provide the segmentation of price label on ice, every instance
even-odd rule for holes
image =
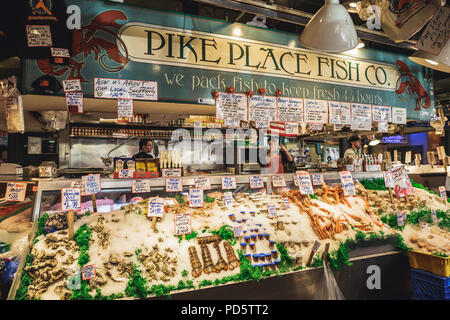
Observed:
[[[183,191],[183,187],[182,180],[181,178],[167,178],[166,181],[166,192],[179,192]]]
[[[162,170],[162,177],[181,177],[181,168],[165,168],[163,169]]]
[[[276,208],[274,204],[268,204],[267,207],[269,215],[269,218],[276,218],[277,216]]]
[[[81,196],[85,196],[86,195],[85,190],[85,186],[83,182],[79,180],[75,181],[71,181],[71,188],[79,188],[81,191]]]
[[[447,200],[447,196],[445,186],[440,186],[439,189],[440,195],[442,200],[445,201]]]
[[[134,176],[134,170],[126,169],[120,169],[118,173],[118,178],[123,179],[129,178],[133,178]]]
[[[148,211],[147,216],[150,217],[163,217],[164,199],[162,198],[150,198],[148,201]]]
[[[356,193],[354,187],[354,182],[351,173],[348,171],[343,171],[341,172],[340,173],[340,177],[345,197],[346,196],[354,196]]]
[[[285,209],[289,209],[290,207],[289,203],[289,199],[287,198],[283,198],[284,203],[285,207]]]
[[[81,190],[78,188],[65,188],[61,189],[61,210],[63,211],[67,211],[72,210],[77,211],[81,210]]]
[[[81,271],[82,273],[82,278],[83,280],[87,280],[94,279],[96,276],[96,272],[95,265],[93,264],[91,265],[90,265],[82,267]]]
[[[397,213],[397,222],[398,226],[403,226],[404,224],[404,222],[406,218],[406,211],[402,211],[404,212]]]
[[[133,180],[132,183],[132,193],[146,193],[151,191],[150,184],[150,180],[141,180],[137,179],[139,180]]]
[[[300,193],[303,194],[309,195],[314,194],[313,185],[312,187],[311,179],[307,171],[297,171],[296,173],[299,187]]]
[[[250,188],[253,189],[264,188],[264,184],[262,176],[250,176],[249,178]]]
[[[233,228],[234,236],[237,237],[241,237],[242,235],[242,227],[235,227]]]
[[[101,192],[101,179],[100,174],[96,174],[92,175],[82,176],[82,180],[85,186],[85,191],[86,195],[96,194],[97,193]]]
[[[231,205],[233,201],[232,193],[230,192],[226,192],[224,193],[224,197],[225,205],[227,206],[231,206]]]
[[[273,187],[286,187],[286,182],[283,176],[275,175],[273,175],[272,178],[272,183]]]
[[[385,184],[385,187],[388,188],[392,188],[393,186],[392,176],[391,173],[387,172],[383,172],[383,176]]]
[[[431,213],[432,220],[434,224],[438,224],[438,220],[437,218],[436,211],[434,210],[432,210]]]
[[[198,177],[200,178],[195,178],[194,182],[195,188],[205,190],[209,190],[211,189],[211,185],[210,178],[208,177]]]
[[[7,183],[5,198],[6,201],[24,201],[26,193],[27,183]]]
[[[312,174],[311,176],[312,180],[312,184],[315,186],[319,185],[321,186],[324,182],[323,175],[321,174]]]
[[[222,180],[222,189],[236,189],[236,178],[234,177],[222,177],[221,182]]]
[[[178,235],[182,235],[191,234],[191,216],[188,214],[176,214],[174,215],[175,227],[175,234]]]
[[[203,207],[203,190],[201,189],[190,189],[189,192],[189,207]]]

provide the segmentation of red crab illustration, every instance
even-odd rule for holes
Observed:
[[[117,35],[117,31],[122,26],[115,21],[120,20],[127,20],[126,16],[122,11],[110,10],[97,15],[87,26],[83,26],[80,30],[73,30],[73,51],[68,66],[59,66],[51,64],[49,59],[38,59],[37,64],[40,70],[46,74],[54,76],[63,76],[69,71],[68,79],[79,79],[83,82],[87,82],[81,73],[83,67],[88,57],[93,53],[96,61],[103,70],[110,72],[117,72],[123,69],[129,61],[127,48],[122,40]],[[121,54],[119,49],[115,42],[112,42],[100,37],[95,34],[100,31],[111,35],[118,41],[125,56]],[[114,66],[110,65],[111,61],[113,61]],[[76,58],[82,61],[74,60]]]
[[[427,109],[431,107],[431,100],[430,96],[420,82],[418,78],[413,75],[410,70],[406,63],[398,59],[395,63],[399,66],[400,76],[397,81],[397,87],[396,92],[399,96],[403,94],[406,89],[409,95],[414,94],[417,96],[416,101],[416,107],[413,109],[420,112],[421,108]]]

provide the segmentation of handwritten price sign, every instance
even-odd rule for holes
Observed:
[[[268,204],[267,207],[270,219],[271,218],[276,218],[277,216],[276,208],[274,204]]]
[[[82,180],[85,186],[85,191],[87,196],[88,195],[95,194],[101,192],[101,179],[100,174],[96,174],[92,175],[82,176]]]
[[[175,229],[175,234],[178,235],[183,235],[190,234],[192,233],[191,228],[191,216],[188,214],[176,214],[174,215]]]
[[[274,175],[273,177],[272,175],[272,183],[273,187],[286,187],[286,182],[283,176]]]
[[[133,178],[134,176],[134,170],[128,169],[120,169],[118,173],[118,178],[121,179]]]
[[[10,201],[24,201],[26,193],[27,183],[7,183],[6,193],[5,196],[5,200]]]
[[[118,109],[118,113],[117,117],[120,119],[121,118],[132,118],[134,115],[134,110],[133,99],[132,99],[120,98],[122,99],[117,99]]]
[[[90,265],[82,267],[81,271],[82,273],[82,278],[83,280],[87,280],[94,279],[96,276],[96,272],[95,265],[93,264],[91,265]]]
[[[73,92],[82,91],[80,79],[73,79],[71,80],[63,80],[63,88],[64,92]]]
[[[232,204],[233,200],[232,193],[230,192],[225,192],[224,194],[224,198],[225,204],[226,206],[230,206]]]
[[[340,173],[340,177],[342,185],[342,187],[344,191],[344,195],[347,196],[352,196],[356,195],[356,193],[354,187],[354,182],[351,173],[348,171],[343,171],[341,172]]]
[[[396,194],[397,198],[401,198],[411,194],[413,193],[413,189],[407,173],[403,165],[389,170],[389,174],[390,172],[392,176],[392,182],[395,194]]]
[[[311,176],[312,180],[312,184],[316,186],[319,185],[321,186],[324,182],[323,175],[321,174],[312,174]]]
[[[242,227],[235,227],[233,228],[234,236],[237,237],[241,237],[242,235]]]
[[[147,217],[158,217],[162,218],[163,216],[164,210],[163,212],[164,203],[164,199],[160,198],[150,198],[148,201],[148,210]]]
[[[151,191],[150,184],[150,180],[133,180],[132,183],[132,193],[147,193]]]
[[[189,192],[189,207],[203,207],[203,190],[201,189],[190,189]]]
[[[393,187],[392,174],[388,172],[383,172],[383,176],[385,184],[386,189],[387,188],[391,188]]]
[[[307,195],[314,194],[314,192],[309,174],[305,171],[299,171],[296,173],[299,186],[299,189],[301,194],[305,194]]]
[[[264,184],[263,179],[261,176],[250,176],[249,179],[250,187],[251,189],[255,189],[264,188]]]
[[[209,190],[211,189],[211,185],[210,178],[208,177],[202,177],[198,178],[195,178],[194,182],[195,186],[196,189]]]
[[[236,189],[236,178],[234,177],[222,177],[222,189]]]
[[[162,177],[181,177],[181,168],[164,168],[166,169],[162,169]]]
[[[180,178],[167,178],[166,181],[166,192],[179,192],[183,191],[183,186],[182,179]]]
[[[402,211],[404,212],[397,213],[397,222],[398,226],[403,226],[404,224],[405,218],[406,220],[406,215],[407,215],[406,211]]]
[[[63,188],[61,191],[61,210],[64,211],[68,211],[72,210],[77,211],[81,210],[81,190],[78,188]]]
[[[442,200],[445,201],[447,200],[447,196],[445,186],[440,186],[439,189],[440,195]]]

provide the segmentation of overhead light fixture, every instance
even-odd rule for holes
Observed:
[[[353,13],[357,13],[357,3],[354,1],[346,1],[342,3],[342,4],[348,12]]]
[[[364,42],[360,40],[357,46],[356,45],[356,49],[360,49],[364,47],[365,47],[365,43]]]
[[[307,48],[319,51],[334,53],[346,51],[356,48],[359,43],[355,27],[351,18],[344,6],[339,3],[339,0],[326,0],[324,5],[318,11],[310,20],[300,36],[300,43]]]
[[[380,142],[380,140],[378,139],[374,139],[376,140],[373,140],[369,142],[369,146],[375,146],[379,144]]]
[[[418,64],[437,70],[448,73],[450,73],[450,40],[448,40],[445,46],[437,56],[434,55],[421,50],[418,51],[409,57],[409,59]]]
[[[235,27],[234,29],[233,27],[232,34],[235,36],[240,37],[242,35],[242,31],[240,27]]]

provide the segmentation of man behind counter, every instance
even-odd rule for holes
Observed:
[[[141,139],[139,143],[139,150],[140,152],[132,156],[136,159],[137,158],[149,158],[154,159],[155,157],[154,153],[153,152],[153,141],[149,139]]]
[[[349,142],[351,146],[351,147],[346,150],[344,154],[344,159],[349,158],[356,160],[361,156],[361,152],[362,142],[360,137],[356,135],[354,135],[349,138]]]

